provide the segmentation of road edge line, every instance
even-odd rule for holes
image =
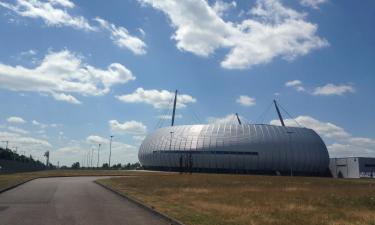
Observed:
[[[138,200],[120,192],[95,180],[94,183],[95,183],[104,188],[120,196],[121,197],[126,199],[140,207],[163,219],[164,219],[171,223],[171,225],[186,225],[181,222],[165,214],[160,212],[149,206]]]

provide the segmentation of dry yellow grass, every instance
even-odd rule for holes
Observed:
[[[243,225],[247,224],[262,225],[272,224],[305,225],[336,225],[355,224],[362,225],[366,224],[375,225],[375,180],[343,180],[328,178],[258,176],[244,175],[196,174],[191,175],[185,174],[176,174],[165,176],[158,174],[148,174],[150,175],[119,178],[115,178],[100,180],[99,182],[118,190],[147,204],[189,225]]]

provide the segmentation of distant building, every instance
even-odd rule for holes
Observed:
[[[331,158],[329,167],[333,177],[340,178],[375,178],[375,158],[357,157],[349,157],[345,158]]]

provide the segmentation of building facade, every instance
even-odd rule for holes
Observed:
[[[186,170],[195,171],[230,172],[241,172],[266,174],[321,175],[328,171],[329,158],[326,146],[317,133],[310,129],[293,127],[277,126],[262,124],[238,124],[228,123],[226,124],[194,125],[172,126],[159,129],[147,136],[141,145],[138,156],[143,167],[147,169],[160,170],[182,171]]]
[[[345,158],[331,158],[330,161],[330,165],[329,165],[332,176],[338,178],[375,178],[375,158],[357,157],[349,157]]]

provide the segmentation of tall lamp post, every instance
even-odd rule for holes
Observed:
[[[91,159],[90,166],[92,169],[93,165],[93,160],[94,148],[92,148],[91,155]]]
[[[99,168],[100,154],[100,150],[101,144],[98,144],[98,157],[97,164],[97,168]]]
[[[111,152],[112,140],[114,136],[112,134],[110,137],[110,147],[109,160],[108,166],[110,169],[111,163]]]

